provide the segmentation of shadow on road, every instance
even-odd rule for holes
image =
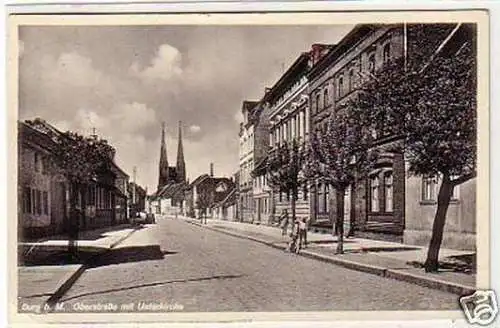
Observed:
[[[146,246],[140,246],[124,247],[107,250],[102,250],[101,252],[84,250],[79,250],[75,256],[66,251],[60,251],[48,252],[24,259],[20,265],[27,266],[48,266],[52,265],[56,266],[76,264],[86,264],[91,268],[115,264],[153,260],[158,260],[162,259],[167,255],[172,255],[178,253],[170,251],[162,251],[159,245],[148,245]]]
[[[217,275],[204,277],[183,279],[177,279],[158,282],[154,282],[150,283],[131,286],[118,288],[114,288],[95,292],[84,293],[73,296],[66,298],[61,299],[61,302],[69,301],[70,300],[92,295],[106,294],[115,292],[124,291],[135,289],[142,288],[154,287],[159,286],[176,283],[184,283],[205,281],[216,280],[232,279],[244,277],[246,275],[240,274],[237,275],[231,274],[227,275]]]

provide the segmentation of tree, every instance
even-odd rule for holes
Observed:
[[[344,196],[347,188],[365,176],[374,159],[374,153],[368,151],[371,144],[369,129],[360,122],[365,120],[363,111],[356,107],[354,102],[350,102],[345,106],[331,113],[328,119],[326,131],[317,130],[311,134],[304,172],[309,179],[318,180],[332,187],[336,192],[336,215],[334,227],[338,234],[338,240],[336,253],[343,254]]]
[[[54,150],[54,167],[68,180],[70,189],[70,202],[69,225],[68,229],[70,242],[69,246],[71,254],[76,252],[74,241],[78,239],[79,226],[80,217],[85,222],[85,196],[88,184],[109,172],[110,166],[115,154],[115,149],[108,144],[106,140],[100,139],[94,136],[90,137],[85,137],[76,133],[68,131],[55,136],[57,145]]]
[[[274,190],[285,193],[290,199],[293,223],[296,219],[296,202],[298,198],[298,191],[301,184],[305,182],[300,179],[300,174],[303,162],[303,154],[296,139],[293,139],[290,144],[284,143],[278,146],[275,150],[271,151],[267,159],[266,170],[268,177],[268,185]]]
[[[200,218],[202,221],[204,217],[206,222],[207,209],[211,208],[214,202],[214,190],[212,190],[216,187],[211,184],[206,184],[205,188],[201,189],[199,193],[198,192],[198,197],[196,201],[196,205],[199,210]]]
[[[470,25],[451,25],[439,24],[428,26],[414,25],[408,27],[408,57],[406,66],[402,59],[393,61],[377,72],[363,85],[357,105],[368,112],[382,134],[400,135],[406,159],[409,164],[409,174],[431,177],[440,177],[441,182],[439,190],[430,243],[424,270],[429,272],[438,270],[438,260],[448,208],[454,187],[476,177],[476,85],[477,75],[474,31]],[[460,40],[451,42],[452,36],[462,31]]]

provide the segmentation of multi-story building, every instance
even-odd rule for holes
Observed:
[[[246,222],[253,222],[254,216],[253,186],[251,173],[254,168],[254,150],[255,142],[254,117],[253,112],[257,110],[259,102],[257,101],[243,101],[242,108],[243,122],[240,123],[239,140],[239,170],[240,174],[239,179],[239,189],[238,212],[240,216],[239,220]]]
[[[392,234],[410,244],[427,244],[431,234],[433,217],[436,209],[437,178],[409,177],[405,163],[404,152],[397,151],[398,136],[382,133],[375,131],[376,145],[382,153],[376,167],[369,175],[369,179],[351,186],[345,194],[345,221],[355,225],[357,230],[366,233]],[[405,62],[411,60],[413,54],[407,50],[408,40],[417,36],[410,33],[407,25],[372,25],[366,24],[357,26],[344,37],[332,50],[315,64],[308,74],[312,128],[318,131],[325,131],[329,114],[342,108],[347,100],[357,96],[357,90],[373,73],[389,61],[404,56]],[[475,181],[473,180],[455,188],[455,200],[450,204],[447,227],[445,231],[443,245],[458,248],[470,248],[474,246],[475,200]],[[336,204],[335,193],[330,191],[327,186],[317,184],[311,213],[316,222],[325,220],[331,224],[335,215]],[[453,34],[456,24],[440,25],[444,33],[430,37],[428,42],[437,48],[447,42],[448,48],[458,50],[467,39],[465,35],[465,25]]]
[[[310,129],[310,119],[308,95],[308,80],[307,75],[313,63],[330,50],[331,45],[315,44],[310,52],[303,52],[264,96],[264,100],[269,108],[269,127],[268,142],[271,152],[276,150],[278,146],[296,140],[302,149],[308,137]],[[272,215],[279,215],[284,208],[290,212],[290,199],[291,195],[269,188],[263,161],[261,161],[254,173],[256,181],[260,189],[272,195],[268,206]],[[300,218],[309,217],[310,208],[309,189],[308,183],[304,183],[299,189],[296,205],[296,216]]]

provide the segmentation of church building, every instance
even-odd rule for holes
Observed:
[[[181,121],[179,122],[178,133],[178,138],[177,161],[175,166],[169,166],[167,155],[167,149],[165,139],[165,123],[162,124],[162,130],[160,156],[159,167],[159,176],[157,190],[149,199],[151,209],[155,214],[164,215],[170,215],[183,214],[183,208],[184,192],[187,187],[186,178],[186,170],[183,150]]]

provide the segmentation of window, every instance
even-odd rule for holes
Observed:
[[[441,183],[441,178],[433,176],[424,176],[422,179],[422,201],[427,202],[437,202],[437,197],[439,192],[439,188]],[[451,198],[452,201],[459,201],[459,190],[460,190],[459,186],[455,186]],[[456,177],[452,177],[453,180]]]
[[[30,187],[25,187],[23,191],[23,212],[26,213],[32,213],[32,197],[31,192],[32,192]]]
[[[329,213],[329,186],[327,185],[325,185],[324,200],[325,208],[324,212],[327,213]]]
[[[385,63],[390,60],[391,53],[390,44],[391,43],[388,43],[384,46],[383,51],[383,59],[384,63]]]
[[[318,213],[324,213],[325,211],[324,194],[324,190],[322,184],[318,184],[317,191],[318,189]]]
[[[369,55],[368,60],[368,71],[373,74],[375,71],[375,54],[373,53]]]
[[[43,214],[48,215],[49,213],[49,211],[48,206],[49,208],[48,201],[48,193],[47,191],[43,191]]]
[[[41,172],[41,159],[39,154],[35,152],[34,155],[34,164],[35,172]]]
[[[422,177],[422,200],[425,201],[433,201],[431,202],[437,201],[437,178],[432,176]]]
[[[42,195],[40,190],[36,190],[36,214],[41,215],[42,213]]]
[[[327,86],[324,90],[324,96],[323,94],[324,99],[323,97],[324,108],[328,107],[329,103],[328,104],[329,99],[328,92],[328,88]]]
[[[320,109],[320,105],[319,107],[320,101],[320,95],[319,92],[316,96],[316,111],[317,113]]]
[[[371,211],[374,212],[379,212],[380,208],[379,203],[379,179],[377,176],[373,176],[370,180],[370,190],[371,198],[370,196],[371,204]]]
[[[338,98],[342,97],[343,93],[343,76],[340,76],[338,80],[338,90],[337,94]]]
[[[393,212],[393,175],[392,171],[390,171],[384,174],[385,195],[385,212]]]
[[[349,89],[350,91],[354,90],[355,85],[354,80],[355,78],[354,69],[351,69],[349,72]]]
[[[303,190],[303,200],[306,201],[308,200],[308,188],[307,183],[304,183]]]

